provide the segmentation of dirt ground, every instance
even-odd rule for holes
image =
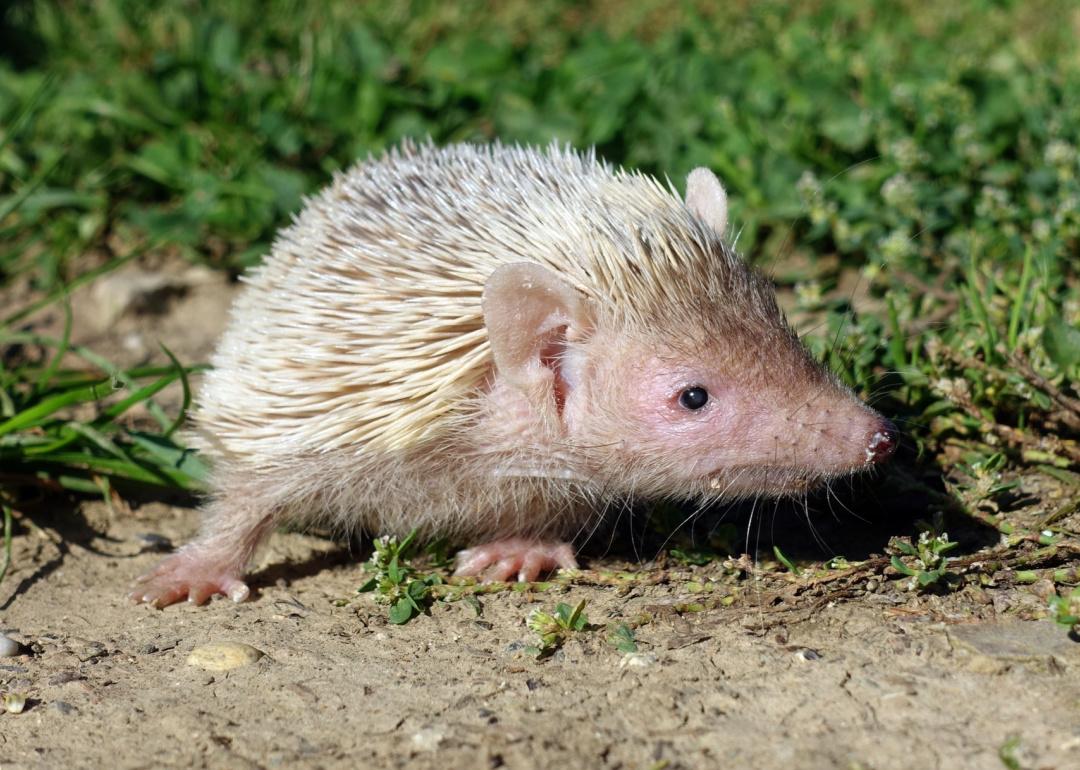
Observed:
[[[479,596],[480,604],[440,602],[405,626],[390,625],[370,594],[358,595],[364,552],[313,534],[276,533],[254,571],[252,601],[238,605],[218,599],[201,608],[183,605],[159,611],[125,601],[124,587],[161,558],[158,545],[183,542],[197,528],[197,511],[159,500],[53,506],[14,538],[14,568],[0,587],[0,631],[22,644],[22,655],[0,659],[0,691],[28,696],[23,713],[0,713],[0,768],[337,767],[484,768],[1080,768],[1080,645],[1045,619],[1045,586],[973,585],[946,597],[902,591],[902,581],[852,579],[841,591],[780,575],[758,577],[752,562],[685,566],[601,547],[585,554],[583,573],[547,591],[507,591]],[[156,355],[159,338],[185,361],[206,359],[235,288],[216,272],[178,268],[164,284],[133,267],[75,299],[80,342],[132,363]],[[590,625],[542,662],[524,649],[536,640],[523,622],[530,609],[585,600]],[[842,518],[824,538],[859,533],[867,553],[881,553],[890,534],[910,534],[910,525],[891,516],[894,505]],[[187,663],[192,649],[213,642],[242,642],[264,654],[249,665],[214,673]],[[619,621],[635,626],[639,653],[621,653],[607,639]],[[788,554],[798,540],[811,540],[805,524],[775,520]],[[836,549],[855,559],[860,551]]]

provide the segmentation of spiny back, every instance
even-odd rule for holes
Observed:
[[[676,194],[649,177],[612,168],[594,157],[552,145],[546,150],[500,146],[407,144],[336,176],[332,185],[308,202],[292,226],[281,232],[264,264],[249,275],[203,390],[197,422],[203,448],[264,466],[292,453],[354,448],[358,451],[403,449],[437,437],[489,370],[491,358],[481,310],[481,296],[486,279],[500,263],[530,261],[552,268],[583,292],[609,321],[643,329],[678,312],[723,314],[733,295],[772,295],[719,241],[719,236],[690,214]],[[738,315],[753,312],[757,304],[748,298],[739,303]]]

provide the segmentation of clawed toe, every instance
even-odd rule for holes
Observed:
[[[137,578],[128,598],[136,603],[144,603],[159,609],[184,600],[196,605],[204,604],[213,596],[220,593],[236,602],[242,602],[250,596],[250,590],[233,565],[203,561],[189,554],[181,552],[168,558],[152,571]]]
[[[515,538],[482,545],[462,551],[457,555],[458,565],[454,575],[478,576],[482,575],[484,582],[501,582],[516,579],[521,582],[534,582],[544,573],[558,568],[577,569],[577,563],[570,545],[562,542],[545,542]]]

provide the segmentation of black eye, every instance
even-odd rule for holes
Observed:
[[[708,392],[704,388],[698,387],[691,387],[682,391],[679,397],[679,401],[680,405],[687,409],[696,411],[705,406],[709,398]]]

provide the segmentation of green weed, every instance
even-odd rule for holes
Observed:
[[[795,564],[792,560],[783,553],[779,547],[774,545],[773,547],[773,551],[776,558],[791,574],[798,578],[802,573],[801,568]]]
[[[637,653],[639,649],[634,632],[629,626],[624,623],[620,623],[615,625],[608,637],[608,641],[619,651],[625,653]]]
[[[432,586],[444,584],[442,577],[436,573],[422,574],[408,562],[408,557],[415,544],[418,533],[416,529],[400,542],[395,537],[385,536],[373,540],[374,551],[365,569],[374,574],[370,579],[357,589],[358,593],[373,592],[376,602],[389,606],[388,617],[392,624],[404,624],[417,615],[425,613],[433,600]]]
[[[1049,599],[1051,615],[1056,622],[1075,634],[1080,626],[1080,586],[1074,586],[1065,593],[1052,595]]]
[[[204,367],[183,367],[167,349],[162,348],[171,365],[119,369],[87,348],[70,345],[70,312],[63,338],[54,339],[31,333],[0,331],[0,347],[8,352],[0,367],[0,466],[16,470],[17,482],[32,485],[52,485],[77,491],[97,491],[97,479],[110,478],[194,490],[201,488],[206,471],[196,456],[171,439],[182,423],[191,398],[187,375]],[[152,400],[155,395],[174,382],[181,383],[184,398],[179,414],[171,418]],[[124,420],[126,413],[139,406],[157,426],[157,432],[138,430]],[[74,368],[64,363],[67,356],[82,360],[84,367]],[[0,488],[0,493],[13,494],[10,480]]]
[[[914,543],[895,537],[890,543],[890,548],[911,559],[912,565],[906,563],[897,555],[891,555],[890,562],[893,568],[902,575],[910,577],[909,588],[924,590],[952,590],[962,585],[962,578],[957,574],[947,569],[948,558],[946,554],[955,549],[959,543],[948,540],[948,534],[942,530],[942,521],[939,514],[931,524],[922,523],[921,530],[917,539]]]
[[[588,618],[584,611],[587,601],[583,599],[573,607],[564,603],[557,604],[554,613],[548,613],[538,608],[532,610],[526,619],[526,626],[538,636],[538,643],[525,649],[540,660],[548,657],[561,647],[572,633],[584,631],[589,625]]]

